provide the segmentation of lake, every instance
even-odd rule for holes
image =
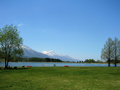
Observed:
[[[90,63],[61,63],[47,62],[9,62],[9,66],[13,67],[16,66],[21,67],[22,65],[26,66],[39,67],[53,67],[55,63],[56,67],[64,67],[64,65],[73,66],[78,66],[82,67],[86,66],[95,67],[107,67],[108,65],[109,64],[104,64]],[[4,67],[6,65],[4,64],[6,63],[2,62],[1,61],[0,66]],[[111,64],[111,67],[114,67],[114,64]],[[117,67],[120,67],[120,64],[118,64]]]

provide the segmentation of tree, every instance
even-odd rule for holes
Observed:
[[[102,63],[102,61],[100,60],[95,61],[98,63]]]
[[[4,53],[0,51],[0,59],[4,58]]]
[[[108,67],[110,67],[110,60],[112,59],[113,55],[113,47],[114,43],[112,39],[110,38],[108,38],[108,42],[107,40],[105,45],[104,43],[104,47],[101,52],[101,59],[103,59],[108,62]]]
[[[94,63],[96,61],[93,59],[87,59],[83,62],[88,63]]]
[[[19,33],[16,26],[13,27],[12,23],[11,25],[7,26],[9,25],[5,25],[5,27],[1,29],[0,30],[0,51],[4,53],[5,64],[5,68],[9,67],[8,66],[8,62],[12,59],[10,58],[13,58],[23,55],[23,48],[22,50],[21,46],[23,43],[23,41],[21,37],[19,37]]]
[[[116,63],[117,63],[120,57],[120,40],[119,42],[118,38],[115,37],[114,42],[113,50],[114,48],[113,53],[113,57],[115,66],[116,68]]]

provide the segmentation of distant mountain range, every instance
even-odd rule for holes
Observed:
[[[34,57],[45,58],[49,58],[49,56],[40,52],[38,52],[32,49],[27,46],[22,45],[23,51],[24,49],[24,53],[23,57],[29,58]]]
[[[52,51],[42,51],[42,53],[47,55],[51,58],[57,58],[62,60],[63,61],[79,61],[81,60],[75,59],[67,55],[57,54]]]
[[[38,52],[28,47],[29,46],[22,45],[21,47],[23,48],[24,52],[24,56],[23,57],[29,58],[33,57],[46,58],[54,58],[59,59],[63,61],[79,61],[81,60],[75,59],[74,59],[71,57],[67,55],[57,54],[52,51],[46,51]]]

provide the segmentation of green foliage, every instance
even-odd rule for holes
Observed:
[[[54,67],[56,67],[56,64],[54,64]]]
[[[118,38],[114,37],[116,38],[113,40],[110,38],[109,37],[107,42],[106,40],[106,45],[105,43],[104,47],[101,52],[101,59],[106,60],[104,61],[108,62],[108,66],[110,66],[110,62],[112,61],[112,63],[114,59],[115,67],[117,62],[120,58],[120,40],[119,42]]]
[[[113,41],[111,38],[108,38],[108,42],[107,40],[105,45],[104,43],[104,47],[101,52],[101,59],[104,59],[105,61],[109,61],[112,57],[113,52],[112,54],[114,42]]]
[[[64,62],[70,63],[70,61],[66,61]]]
[[[116,68],[116,64],[120,58],[120,40],[119,42],[118,38],[115,37],[114,41],[113,52],[113,57],[115,66]]]
[[[6,69],[8,66],[8,62],[12,59],[16,57],[24,55],[23,54],[23,48],[22,50],[21,46],[23,43],[22,39],[23,38],[19,37],[19,33],[16,26],[13,26],[12,24],[8,26],[7,24],[4,28],[0,29],[0,51],[4,53],[5,65]]]
[[[0,52],[0,59],[2,59],[6,56],[5,55],[1,50]]]
[[[47,58],[43,58],[34,57],[30,58],[19,58],[19,61],[23,61],[32,62],[61,62],[63,61],[59,59]]]
[[[69,68],[61,67],[33,67],[26,69],[25,67],[25,69],[21,67],[21,68],[14,69],[8,70],[0,70],[0,90],[119,90],[120,88],[120,67],[115,67],[117,68],[112,67],[108,68],[109,67],[67,67]]]
[[[88,63],[94,63],[96,61],[93,59],[87,59],[83,62]]]
[[[104,63],[100,60],[95,61],[98,63]]]

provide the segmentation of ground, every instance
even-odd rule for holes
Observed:
[[[29,67],[31,68],[26,68],[10,69],[0,70],[0,90],[119,90],[120,88],[120,67]]]

